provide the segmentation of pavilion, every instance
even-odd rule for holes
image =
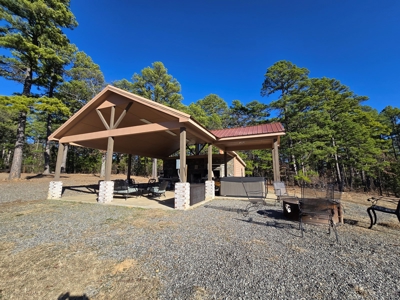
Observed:
[[[280,136],[285,134],[283,126],[279,123],[273,123],[241,128],[235,128],[209,131],[189,115],[180,111],[109,85],[97,95],[53,133],[48,139],[59,143],[54,181],[50,183],[48,199],[60,199],[62,192],[62,182],[60,176],[64,146],[68,144],[107,151],[105,180],[100,184],[98,202],[105,203],[113,200],[113,181],[111,181],[112,155],[116,152],[132,155],[137,155],[161,159],[167,159],[179,150],[179,166],[180,182],[175,183],[175,209],[188,209],[190,194],[190,184],[187,180],[187,145],[199,145],[208,146],[208,175],[205,184],[205,198],[213,198],[215,186],[212,177],[212,146],[216,147],[221,150],[226,158],[228,154],[238,150],[272,149],[274,181],[280,181],[278,146],[280,142]],[[128,177],[130,170],[128,166]]]

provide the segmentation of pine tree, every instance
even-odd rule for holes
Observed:
[[[11,105],[19,108],[19,119],[12,166],[10,172],[9,179],[19,178],[21,174],[23,148],[25,141],[25,133],[27,114],[35,101],[31,92],[33,86],[41,81],[41,69],[47,60],[62,60],[59,57],[55,47],[68,47],[69,41],[61,29],[66,28],[73,29],[77,24],[74,16],[69,8],[70,0],[38,0],[34,1],[22,0],[0,0],[0,20],[2,21],[0,29],[0,47],[4,48],[10,51],[10,56],[2,56],[0,63],[0,75],[7,79],[19,82],[23,85],[21,96],[8,98],[6,100],[11,101]]]

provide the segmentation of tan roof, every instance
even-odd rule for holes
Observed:
[[[220,136],[204,128],[189,115],[185,113],[109,85],[82,108],[51,135],[48,140],[56,140],[62,143],[68,143],[85,147],[103,150],[107,150],[108,137],[114,137],[114,152],[138,155],[157,158],[166,158],[178,150],[180,146],[180,127],[186,128],[186,139],[187,145],[198,144],[212,144],[225,151],[235,151],[235,143],[228,139],[225,144],[222,140],[227,139],[227,135]],[[284,134],[284,131],[257,134],[253,131],[253,137],[261,138],[258,146],[255,139],[251,144],[257,149],[264,147],[271,148],[272,140]],[[249,138],[243,136],[236,136],[229,139],[238,139]],[[115,119],[111,122],[112,110],[115,110]],[[245,141],[236,145],[242,146]],[[116,125],[110,127],[110,122]]]

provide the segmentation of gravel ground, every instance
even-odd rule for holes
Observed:
[[[327,226],[306,225],[306,231],[302,239],[297,222],[285,220],[279,207],[273,205],[266,207],[266,217],[255,213],[246,218],[236,212],[245,207],[246,202],[235,200],[215,200],[195,209],[187,211],[175,211],[150,214],[146,224],[135,222],[135,216],[143,211],[124,207],[72,203],[46,200],[48,182],[21,181],[10,183],[0,181],[0,243],[15,243],[14,253],[49,243],[67,247],[79,243],[85,248],[95,249],[101,257],[118,261],[134,259],[142,262],[145,272],[160,279],[162,286],[159,299],[400,299],[400,226],[395,216],[378,214],[380,224],[369,231],[369,221],[365,205],[345,203],[345,224],[338,227],[340,243],[335,242],[334,234],[326,235]],[[28,209],[38,204],[45,204],[39,213],[29,213]],[[96,297],[96,287],[88,286],[85,292],[90,297]],[[24,202],[15,200],[37,200]]]

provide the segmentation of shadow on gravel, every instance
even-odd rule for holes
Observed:
[[[98,190],[98,186],[97,184],[93,184],[91,185],[72,186],[67,186],[63,187],[62,192],[63,195],[65,191],[66,190],[70,190],[79,192],[89,194],[97,194]]]
[[[272,210],[273,209],[268,209],[266,210],[261,210],[257,211],[257,214],[262,215],[262,216],[274,219],[280,219],[278,220],[284,219],[282,211]]]
[[[273,227],[277,229],[295,229],[299,230],[298,225],[285,223],[278,222],[274,220],[271,221],[267,219],[266,222],[254,221],[252,217],[249,217],[248,220],[245,220],[236,218],[235,220],[252,224],[265,226],[269,227]],[[290,235],[298,237],[301,236],[301,233],[297,234],[295,234],[289,231],[285,231]]]
[[[25,179],[29,180],[31,179],[48,178],[54,178],[54,174],[42,174],[41,173],[34,175],[30,176],[26,176]],[[60,178],[70,178],[67,176],[62,176],[61,174]]]
[[[61,295],[56,299],[59,300],[89,300],[89,299],[85,294],[81,296],[71,296],[69,292],[66,293]]]
[[[218,206],[208,205],[204,205],[204,208],[208,208],[220,210],[232,212],[243,213],[244,211],[243,209],[231,208],[230,207]]]
[[[344,224],[354,225],[358,225],[359,221],[350,219],[346,219],[346,217],[344,220]]]
[[[244,209],[221,206],[205,205],[204,204],[204,208],[208,208],[226,211],[233,212],[240,214],[242,214],[247,211]],[[279,217],[277,216],[282,214],[282,213],[278,211],[274,210],[260,210],[256,212],[261,215],[266,215],[266,217],[270,217],[277,218],[281,219],[283,217]]]

